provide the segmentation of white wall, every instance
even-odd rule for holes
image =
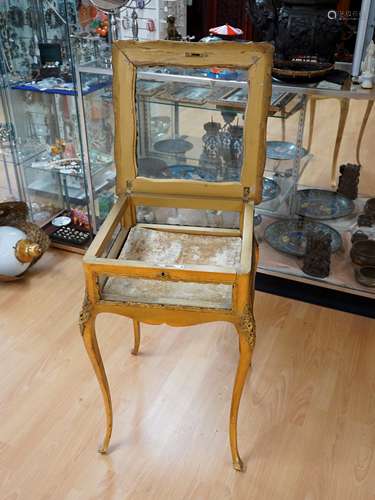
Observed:
[[[151,0],[150,4],[143,9],[137,9],[139,30],[138,36],[140,40],[156,40],[160,38],[159,21],[159,12],[160,14],[159,6],[160,0]],[[132,17],[131,19],[132,9],[122,9],[121,14],[122,22],[119,23],[119,37],[122,39],[133,39],[132,28]],[[148,31],[146,26],[149,19],[153,19],[156,31],[152,32]]]
[[[140,40],[150,40],[165,39],[167,26],[166,22],[166,18],[168,14],[176,16],[176,25],[177,29],[183,36],[186,35],[186,0],[152,0],[144,9],[137,9],[139,30],[138,36]],[[123,21],[119,23],[119,37],[122,39],[132,39],[133,37],[131,25],[132,21],[131,17],[132,9],[123,9],[121,13],[121,17]],[[147,20],[153,19],[156,29],[153,33],[147,30]],[[128,21],[126,24],[126,17]]]

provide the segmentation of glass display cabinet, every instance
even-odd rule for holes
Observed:
[[[265,172],[263,182],[263,200],[256,206],[255,233],[260,245],[260,257],[258,272],[282,277],[370,297],[374,297],[374,257],[375,221],[373,214],[375,179],[367,164],[362,165],[359,182],[354,168],[349,165],[341,181],[337,157],[342,139],[342,119],[333,117],[334,128],[325,132],[332,135],[336,142],[329,148],[309,147],[305,131],[306,110],[312,99],[351,103],[362,101],[369,105],[360,130],[355,130],[355,140],[362,137],[375,95],[373,90],[366,90],[350,82],[349,74],[341,71],[346,68],[340,67],[336,75],[336,81],[324,81],[306,84],[289,84],[274,80],[269,115]],[[241,155],[242,139],[242,122],[247,100],[246,84],[240,72],[219,71],[215,68],[199,71],[186,70],[178,71],[155,68],[142,68],[137,77],[137,104],[140,120],[138,148],[139,166],[147,175],[165,180],[173,176],[181,178],[226,181],[237,180],[239,173],[234,155]],[[101,106],[100,115],[105,113],[107,122],[113,125],[108,104],[111,99],[111,69],[88,64],[77,67],[78,77],[82,90],[88,81],[98,86],[102,81],[102,88],[87,96],[80,92],[83,111],[82,128],[86,130],[85,154],[89,163],[95,162],[95,135],[99,130],[105,153],[111,154],[111,135],[105,127],[95,128],[90,116],[93,101]],[[238,215],[220,211],[193,212],[185,209],[171,210],[164,208],[137,207],[138,221],[160,223],[220,226],[226,228],[239,227]],[[345,163],[356,161],[354,152]],[[358,192],[350,190],[350,186],[358,186]]]
[[[54,243],[69,249],[84,252],[91,240],[96,228],[94,213],[94,201],[88,188],[81,155],[81,141],[77,105],[77,94],[74,69],[75,58],[84,63],[99,57],[106,60],[110,51],[108,44],[99,36],[93,35],[89,29],[88,7],[78,8],[76,0],[24,0],[16,2],[10,0],[0,4],[0,53],[2,102],[7,104],[7,124],[11,123],[13,138],[6,154],[11,156],[21,189],[17,196],[28,203],[32,220],[45,228]],[[63,230],[51,222],[60,216],[68,216],[72,222]],[[99,168],[92,170],[98,179],[101,175],[100,168],[107,160],[99,158]],[[93,89],[85,86],[84,93],[89,94]]]
[[[100,68],[96,69],[89,66],[87,71],[81,76],[77,71],[77,84],[79,100],[78,107],[81,120],[83,155],[86,172],[87,185],[90,192],[90,197],[93,201],[92,206],[92,220],[95,233],[112,206],[115,199],[114,189],[115,181],[115,174],[113,154],[114,140],[114,130],[112,100],[112,74],[100,74]],[[88,87],[93,91],[87,92]]]

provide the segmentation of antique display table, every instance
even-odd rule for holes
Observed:
[[[133,319],[135,340],[133,354],[138,352],[140,341],[140,323],[186,326],[215,321],[226,321],[233,324],[238,333],[240,356],[234,385],[230,415],[229,435],[234,469],[244,470],[237,444],[237,420],[240,400],[255,343],[255,325],[253,313],[254,283],[257,261],[257,246],[253,234],[254,206],[262,197],[267,117],[271,95],[272,46],[265,44],[189,44],[178,42],[116,42],[113,49],[114,71],[115,152],[117,200],[83,259],[86,282],[86,295],[80,318],[81,331],[85,345],[102,390],[107,418],[106,432],[101,451],[107,452],[112,431],[112,408],[109,387],[95,334],[95,319],[98,314],[108,312],[123,315]],[[163,90],[166,95],[159,101],[149,101],[150,83],[143,75],[151,67],[155,71],[180,77],[182,72],[206,73],[215,68],[215,74],[242,72],[246,85],[248,105],[240,114],[229,112],[225,106],[218,108],[202,97],[218,100],[228,93],[228,86],[213,78],[204,85],[192,85],[191,93],[184,97],[184,109],[176,116],[175,92],[181,93],[181,87],[173,85]],[[158,123],[178,118],[171,138],[150,133],[153,123]],[[232,222],[232,228],[223,228],[220,222],[225,213]],[[149,218],[153,212],[168,218],[162,222]]]

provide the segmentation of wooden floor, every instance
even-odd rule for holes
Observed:
[[[77,322],[83,290],[80,256],[54,251],[44,257],[24,281],[0,286],[0,500],[113,500],[117,499],[194,500],[248,499],[265,500],[375,500],[375,332],[372,320],[260,293],[255,301],[258,335],[252,373],[243,396],[239,424],[240,448],[248,470],[242,474],[232,470],[227,433],[230,397],[238,353],[238,344],[232,327],[221,323],[190,328],[142,327],[141,355],[131,356],[130,322],[123,318],[104,316],[98,318],[99,337],[112,389],[115,417],[113,440],[109,456],[101,456],[96,451],[103,429],[103,411],[99,390],[80,338]]]

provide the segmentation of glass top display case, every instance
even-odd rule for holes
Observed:
[[[358,184],[358,168],[352,163],[336,169],[332,186],[330,177],[333,148],[308,147],[304,138],[306,110],[312,97],[322,99],[324,106],[345,99],[349,102],[373,102],[375,95],[373,90],[365,90],[350,82],[348,72],[341,82],[324,81],[298,85],[274,81],[268,123],[265,171],[263,181],[263,198],[256,207],[255,234],[260,245],[259,272],[274,275],[370,297],[374,297],[375,221],[374,214],[375,179],[368,168],[362,165]],[[225,182],[237,181],[241,172],[239,168],[243,142],[242,131],[243,115],[247,102],[247,89],[241,74],[213,68],[179,71],[145,67],[137,72],[137,118],[139,122],[139,134],[137,140],[138,166],[143,175],[156,179],[178,178]],[[111,69],[98,66],[80,65],[77,69],[82,90],[87,82],[103,85],[101,89],[87,96],[80,92],[87,138],[86,153],[89,163],[93,161],[97,152],[96,144],[103,143],[100,151],[112,156],[112,136],[105,127],[95,127],[91,119],[93,100],[99,108],[113,128],[111,105]],[[219,226],[229,228],[237,228],[240,222],[236,214],[223,211],[202,211],[198,213],[183,209],[173,210],[157,207],[138,207],[137,216],[139,221],[160,223]],[[351,156],[346,163],[354,160]],[[101,138],[98,142],[98,130]]]

